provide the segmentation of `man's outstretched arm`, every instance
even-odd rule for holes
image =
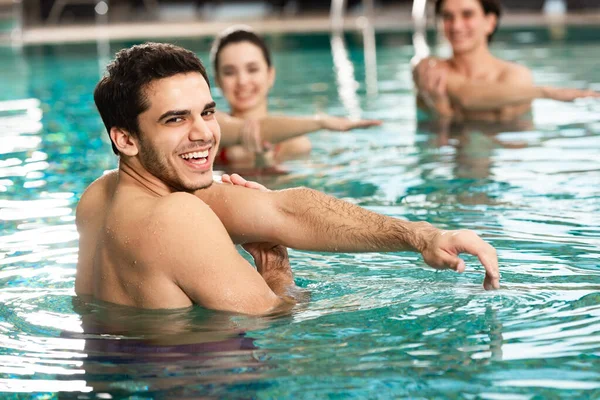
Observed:
[[[464,262],[458,257],[458,253],[469,253],[477,256],[486,269],[485,288],[490,289],[499,287],[498,263],[495,249],[471,231],[442,231],[425,222],[410,222],[375,213],[347,202],[331,197],[312,189],[300,188],[269,192],[263,192],[230,185],[215,184],[210,189],[197,192],[198,196],[208,204],[221,220],[232,238],[238,243],[255,242],[272,242],[300,250],[332,252],[372,252],[413,251],[420,252],[427,264],[437,269],[452,269],[460,272],[464,270]]]
[[[447,91],[451,100],[457,103],[464,109],[470,111],[483,111],[522,104],[530,103],[534,100],[543,98],[567,102],[573,101],[579,98],[592,97],[600,97],[600,93],[590,90],[582,89],[560,88],[534,85],[531,71],[522,66],[515,66],[504,74],[505,76],[497,82],[485,82],[472,80],[453,72],[447,74]]]

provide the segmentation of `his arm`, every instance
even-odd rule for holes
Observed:
[[[486,269],[485,288],[489,289],[499,287],[499,275],[495,249],[470,231],[441,231],[425,222],[410,222],[378,214],[311,189],[301,188],[269,192],[264,192],[215,183],[211,191],[196,192],[217,214],[234,240],[238,242],[273,242],[297,249],[315,251],[356,252],[419,251],[428,265],[438,269],[464,270],[464,262],[457,256],[464,251],[477,256]]]
[[[508,106],[529,103],[538,98],[547,98],[562,101],[572,101],[578,98],[587,97],[600,97],[600,93],[591,90],[587,90],[534,86],[531,71],[523,66],[511,66],[497,82],[484,82],[470,80],[454,72],[449,72],[447,78],[447,89],[450,99],[459,104],[463,109],[473,111],[483,111],[497,109]]]
[[[413,68],[413,79],[417,92],[417,101],[418,107],[425,108],[440,117],[452,117],[454,113],[447,91],[447,81],[448,71],[443,62],[433,57],[429,57],[419,61]]]
[[[264,273],[276,269],[281,269],[285,262],[276,254],[265,248],[253,255],[258,258],[257,266],[263,273],[262,277],[236,250],[225,229],[215,214],[204,204],[196,198],[184,193],[174,193],[163,199],[152,219],[162,234],[149,237],[154,264],[165,266],[166,273],[186,294],[195,303],[211,309],[251,314],[264,314],[293,305],[293,300],[288,296],[283,296],[288,285],[293,284],[293,280],[283,279],[280,273]]]
[[[272,116],[271,115],[256,121],[258,125],[256,132],[260,135],[259,142],[278,143],[293,138],[324,129],[336,131],[347,131],[360,128],[367,128],[373,126],[380,125],[382,121],[374,120],[351,120],[347,118],[328,116],[330,115],[318,115],[310,117]],[[242,119],[233,117],[223,113],[217,113],[217,119],[220,125],[222,134],[221,143],[224,147],[235,145],[244,144],[244,129],[248,130],[246,121]]]
[[[288,256],[287,250],[284,246],[272,243],[262,242],[256,243],[247,243],[243,245],[244,250],[251,254],[254,259],[258,271],[265,280],[274,284],[268,284],[274,292],[282,297],[291,296],[295,299],[302,297],[306,297],[295,284]],[[237,174],[223,174],[221,178],[223,183],[227,184],[240,186],[261,191],[271,191],[263,185],[252,181],[248,181]]]

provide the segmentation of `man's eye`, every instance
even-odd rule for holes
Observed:
[[[211,110],[207,110],[202,113],[202,116],[210,116],[215,114],[216,110],[214,109],[209,109]]]
[[[180,122],[184,119],[181,117],[172,117],[174,118],[170,118],[164,122],[168,123],[175,123]]]

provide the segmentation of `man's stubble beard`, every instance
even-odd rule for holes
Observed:
[[[139,141],[140,149],[139,153],[140,161],[143,167],[154,176],[158,178],[167,185],[179,191],[190,193],[193,193],[198,190],[205,189],[211,186],[213,182],[211,172],[211,179],[207,185],[193,186],[185,185],[183,181],[175,174],[173,170],[169,170],[166,160],[153,147],[140,137]]]

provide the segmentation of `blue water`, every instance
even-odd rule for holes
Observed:
[[[92,101],[92,91],[110,54],[131,43],[112,43],[109,52],[99,54],[95,44],[0,49],[3,76],[0,87],[0,391],[8,398],[302,398],[446,398],[487,399],[600,398],[600,102],[587,100],[567,104],[543,100],[535,101],[532,121],[507,126],[474,124],[458,126],[417,125],[408,62],[413,53],[408,34],[386,34],[377,37],[377,95],[368,87],[360,36],[346,37],[347,58],[333,59],[327,36],[299,36],[273,39],[278,79],[270,99],[273,112],[355,114],[386,121],[380,128],[350,133],[318,133],[311,136],[315,150],[310,158],[285,163],[288,175],[257,178],[274,189],[305,184],[389,216],[429,221],[443,228],[472,228],[498,248],[502,273],[502,290],[491,292],[482,291],[482,268],[470,257],[465,274],[432,271],[413,253],[373,254],[330,254],[289,251],[297,283],[311,292],[311,299],[283,318],[249,318],[196,309],[170,312],[143,312],[75,298],[73,290],[78,238],[74,223],[74,208],[85,187],[105,170],[116,167],[116,160]],[[570,30],[567,39],[552,41],[545,30],[502,31],[492,50],[499,56],[529,65],[538,84],[600,88],[599,31],[591,29]],[[207,40],[179,41],[207,60]],[[226,107],[217,89],[214,94],[220,107]]]

